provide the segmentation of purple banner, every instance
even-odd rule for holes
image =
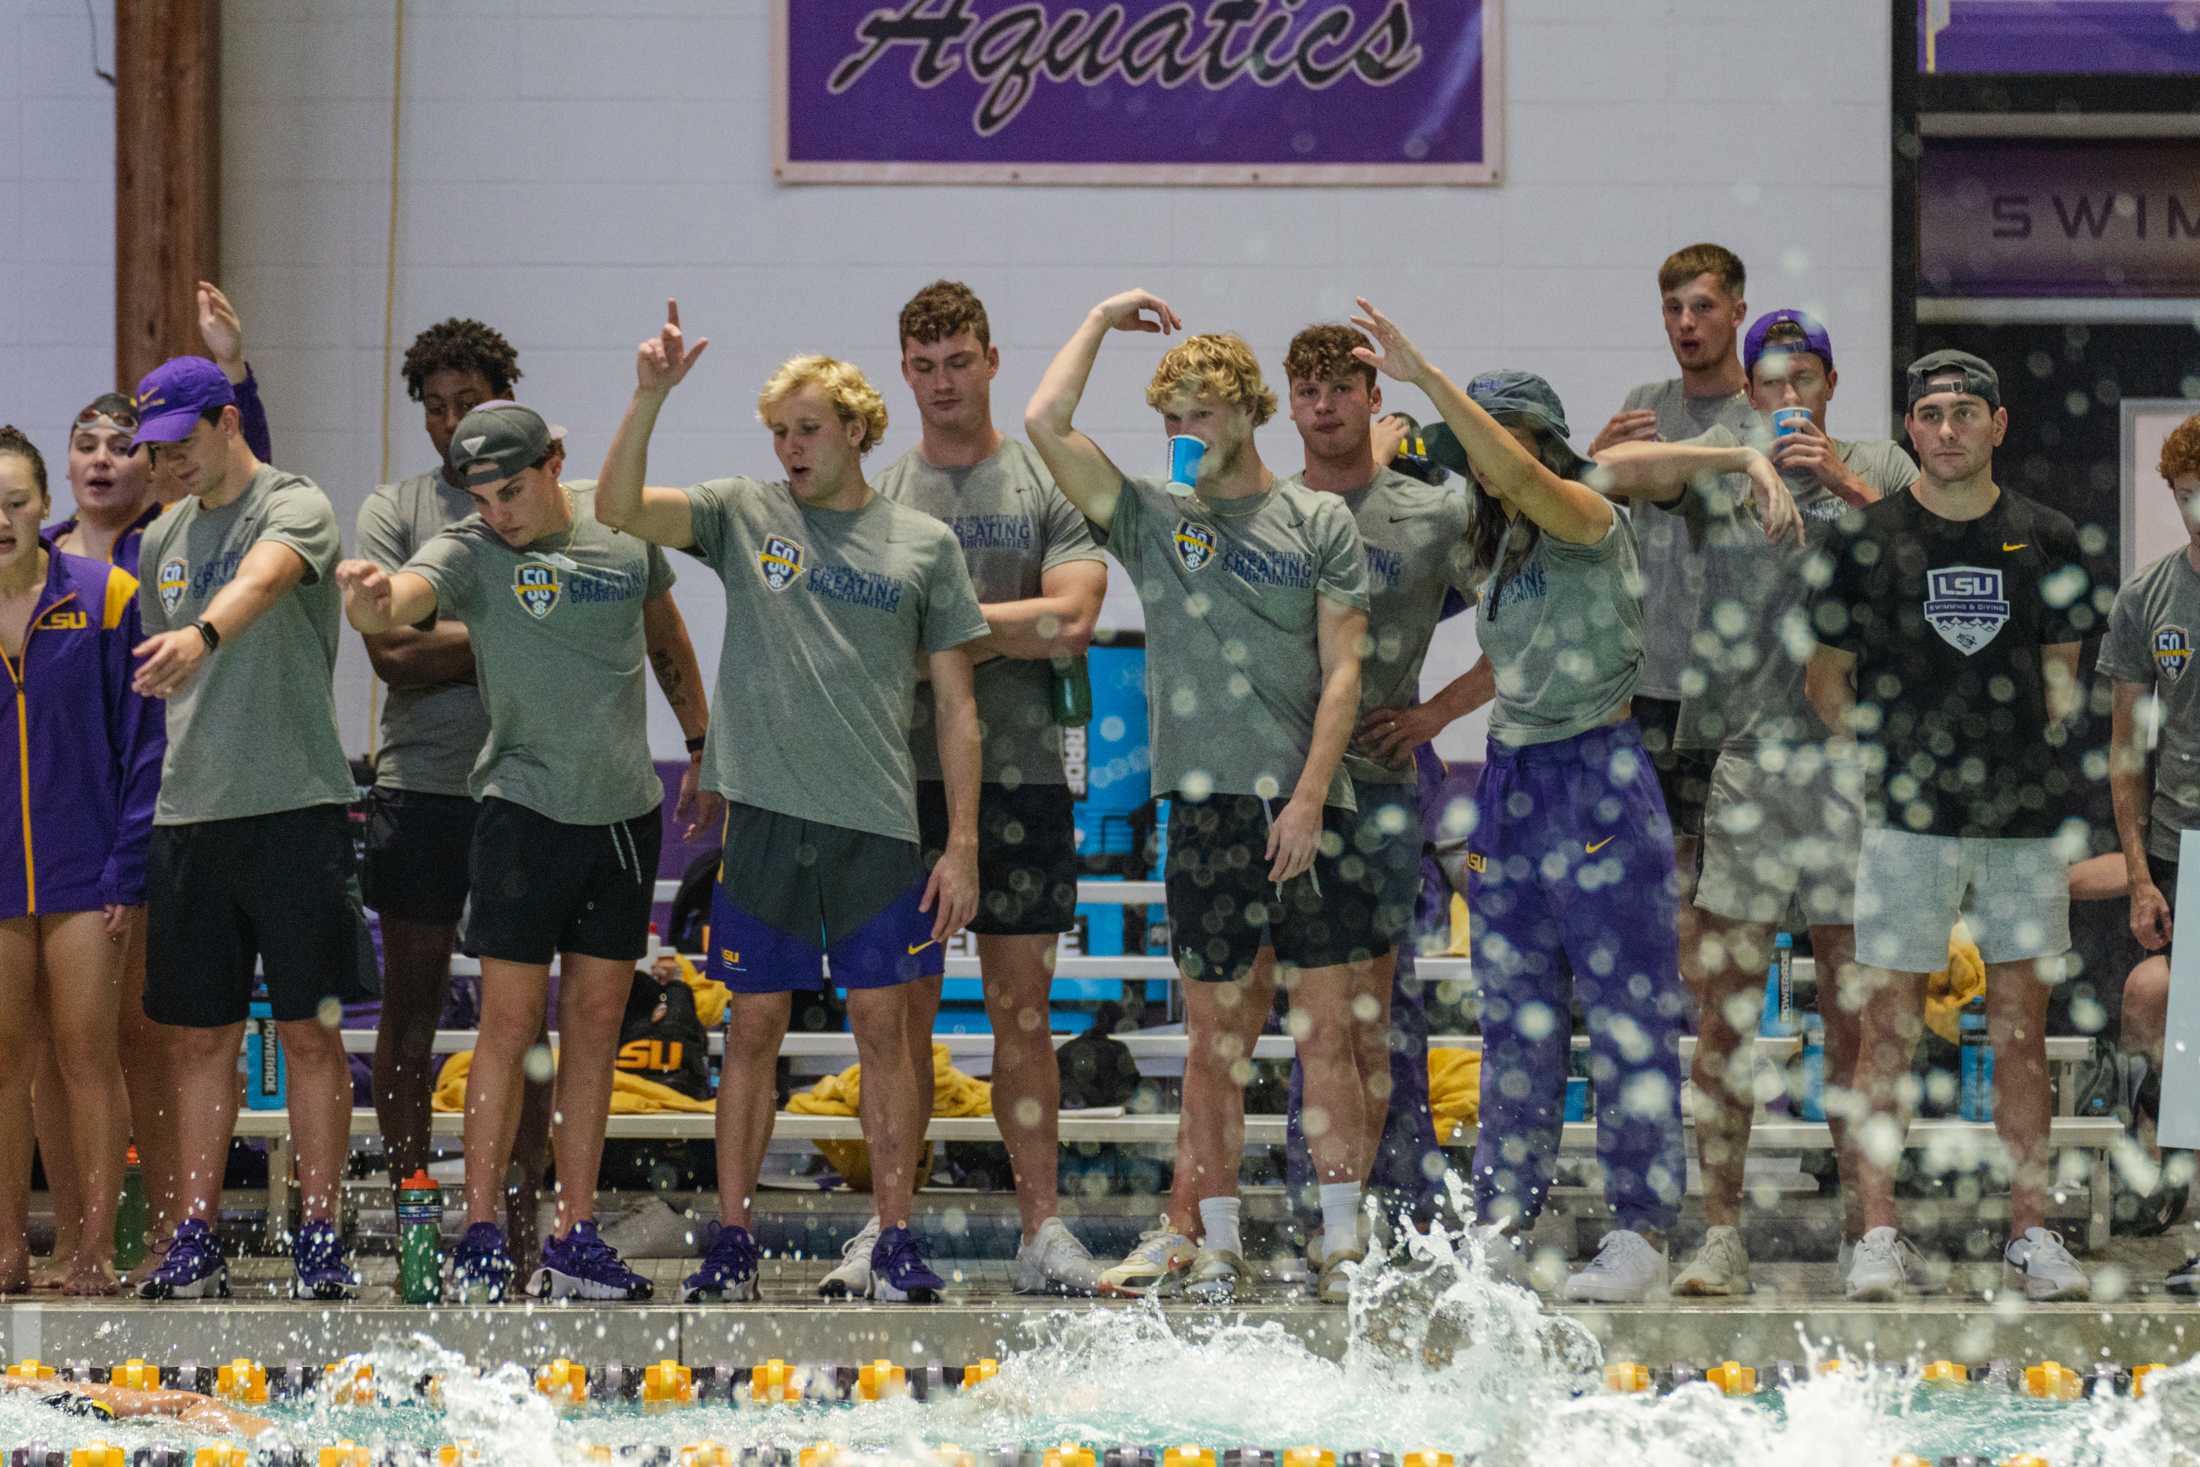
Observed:
[[[1920,293],[1929,296],[2059,297],[2200,297],[2200,138],[2102,139],[2055,141],[1927,137],[1920,165]]]
[[[2200,73],[2200,8],[2184,0],[1919,0],[1919,67],[1925,75],[2167,75]]]
[[[777,176],[791,182],[987,181],[1164,184],[1213,183],[1425,183],[1494,181],[1498,164],[1497,0],[995,0],[775,0],[775,108]]]

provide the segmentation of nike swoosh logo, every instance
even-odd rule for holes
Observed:
[[[1388,522],[1394,524],[1406,522],[1415,517],[1411,516],[1388,516]]]
[[[906,947],[906,954],[915,955],[936,944],[937,938],[920,944]]]
[[[1604,840],[1592,843],[1585,843],[1585,851],[1589,854],[1595,854],[1608,845],[1616,837],[1606,837]]]
[[[2027,547],[2028,542],[2021,542],[2014,544],[2010,544],[2005,542],[2001,548],[2006,552],[2013,552]]]

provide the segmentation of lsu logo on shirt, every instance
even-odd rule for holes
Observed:
[[[1173,536],[1175,553],[1187,571],[1197,573],[1215,558],[1219,544],[1217,535],[1213,528],[1187,519],[1180,519]]]
[[[540,561],[528,561],[519,565],[515,574],[514,593],[524,610],[537,621],[544,620],[559,604],[563,594],[563,588],[553,567]]]
[[[2163,677],[2173,680],[2180,676],[2192,659],[2192,641],[2186,629],[2176,626],[2165,626],[2156,630],[2153,636],[2152,652],[2158,670]]]
[[[1930,570],[1924,610],[1926,618],[1944,640],[1968,657],[1991,643],[2010,618],[2011,606],[2005,595],[2002,571],[1966,565]]]
[[[48,612],[37,624],[40,628],[59,631],[88,629],[89,624],[88,614],[82,610],[64,610],[57,608]]]
[[[166,559],[159,567],[156,579],[156,590],[164,612],[172,616],[178,608],[189,585],[189,569],[187,560],[179,556]]]
[[[1466,854],[1466,864],[1468,869],[1477,874],[1484,874],[1487,869],[1487,857],[1482,853],[1470,850]]]
[[[768,537],[764,548],[758,556],[761,573],[768,587],[775,592],[782,592],[794,583],[804,569],[805,550],[802,544],[787,537],[775,534]]]

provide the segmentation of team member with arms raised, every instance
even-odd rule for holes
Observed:
[[[661,551],[599,522],[589,483],[562,484],[563,435],[519,403],[487,402],[465,415],[453,432],[447,464],[472,498],[477,513],[433,537],[394,576],[370,560],[347,561],[338,571],[351,624],[369,634],[431,622],[446,606],[467,623],[490,731],[470,782],[483,807],[473,835],[468,945],[483,961],[483,1017],[466,1093],[467,1229],[452,1262],[460,1297],[501,1300],[516,1269],[503,1232],[505,1176],[517,1132],[524,1061],[543,1026],[551,957],[560,961],[556,1150],[559,1206],[557,1236],[545,1241],[531,1291],[546,1298],[647,1300],[652,1290],[599,1236],[592,1216],[619,1033],[635,965],[645,954],[661,836],[662,787],[648,756],[643,664],[650,661],[687,737],[699,742],[708,722],[693,651],[669,596],[673,575]],[[714,801],[698,801],[692,764],[679,811],[695,826],[716,816]]]
[[[918,981],[943,972],[943,946],[976,911],[980,742],[968,644],[989,633],[954,533],[936,519],[883,498],[865,481],[860,460],[884,436],[885,403],[855,366],[824,356],[795,357],[768,380],[757,402],[787,481],[717,479],[684,490],[645,487],[647,443],[664,400],[709,345],[686,346],[673,303],[665,327],[638,350],[637,387],[603,470],[602,513],[654,543],[695,550],[724,580],[728,612],[706,777],[728,800],[725,847],[710,920],[712,972],[733,990],[717,1116],[721,1232],[700,1269],[685,1281],[684,1300],[758,1298],[758,1249],[748,1225],[759,1171],[776,1115],[774,1080],[794,990],[818,988],[825,958],[844,989],[862,1071],[862,1121],[881,1231],[868,1259],[870,1296],[889,1302],[935,1302],[945,1290],[909,1225],[931,1070],[928,1046],[913,1031]],[[948,830],[944,852],[927,872],[921,845],[909,724],[920,660],[932,686]]]
[[[2090,1286],[2058,1236],[2044,1228],[2051,1102],[2044,1044],[2049,987],[2062,979],[2068,946],[2069,854],[2057,837],[2072,797],[2053,752],[2076,705],[2078,644],[2094,620],[2075,530],[2069,518],[1996,484],[1992,456],[2009,428],[1994,368],[1967,352],[1938,351],[1909,366],[1907,425],[1923,469],[1911,492],[1869,505],[1834,541],[1832,577],[1812,602],[1817,645],[1806,672],[1806,690],[1827,727],[1856,736],[1866,771],[1866,814],[1856,892],[1856,943],[1864,992],[1839,997],[1863,1015],[1856,1074],[1835,1077],[1860,1094],[1870,1125],[1903,1126],[1900,1098],[1923,1017],[1925,976],[1945,964],[1951,927],[1964,915],[1987,967],[1988,1028],[1995,1054],[1995,1123],[2012,1161],[2007,1270],[2033,1300],[2086,1298]],[[1865,1226],[1845,1284],[1852,1299],[1886,1300],[1922,1283],[1922,1261],[1897,1232],[1891,1155],[1862,1145],[1854,1156]]]
[[[1147,621],[1154,790],[1171,798],[1166,879],[1172,945],[1184,984],[1189,1044],[1173,1191],[1166,1218],[1100,1280],[1104,1290],[1133,1294],[1183,1284],[1196,1298],[1227,1303],[1245,1279],[1237,1191],[1245,1115],[1241,1070],[1270,1012],[1274,981],[1260,954],[1270,948],[1292,1002],[1292,1030],[1305,1070],[1311,1148],[1328,1216],[1356,1220],[1365,1161],[1360,1155],[1375,1076],[1363,1076],[1353,1041],[1354,968],[1389,951],[1370,888],[1343,870],[1355,805],[1342,758],[1357,717],[1367,601],[1365,552],[1343,501],[1275,478],[1262,463],[1252,435],[1276,407],[1249,347],[1233,334],[1194,335],[1162,356],[1146,392],[1167,431],[1205,447],[1191,495],[1127,476],[1072,421],[1102,343],[1113,330],[1171,333],[1182,324],[1165,301],[1134,289],[1096,305],[1051,365],[1027,410],[1026,430],[1060,486],[1134,577]],[[1190,1246],[1195,1215],[1203,1244]]]
[[[969,646],[983,743],[979,823],[980,908],[972,922],[993,1038],[993,1100],[1014,1175],[1023,1231],[1011,1283],[1020,1292],[1091,1293],[1100,1270],[1056,1212],[1060,1075],[1050,1035],[1050,987],[1059,935],[1074,926],[1078,870],[1074,809],[1052,706],[1054,668],[1083,656],[1104,599],[1107,566],[1081,515],[1065,500],[1027,446],[1000,433],[991,419],[990,389],[1000,364],[984,305],[966,285],[941,280],[919,292],[900,313],[902,372],[918,404],[923,440],[877,476],[878,494],[944,521],[956,533],[991,632]],[[911,734],[921,832],[928,861],[944,853],[949,832],[947,791],[937,751],[932,690],[920,682]],[[877,1218],[844,1248],[844,1261],[820,1286],[825,1293],[863,1293]],[[940,979],[918,982],[909,1035],[927,1074]],[[918,1089],[920,1129],[930,1116],[931,1089]]]

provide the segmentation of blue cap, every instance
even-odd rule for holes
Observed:
[[[1743,343],[1744,372],[1753,374],[1756,364],[1766,353],[1805,352],[1818,354],[1829,373],[1835,367],[1829,335],[1822,323],[1808,313],[1796,308],[1780,308],[1763,314],[1747,328]]]
[[[1565,477],[1578,479],[1595,465],[1572,449],[1562,403],[1552,386],[1539,375],[1520,370],[1499,370],[1476,376],[1467,387],[1468,397],[1503,425],[1523,424],[1536,430],[1542,440],[1562,450],[1561,459],[1570,459],[1570,467],[1559,471]],[[1423,433],[1424,444],[1430,458],[1461,474],[1469,472],[1465,450],[1447,426],[1440,423]]]
[[[139,421],[133,444],[172,443],[189,439],[205,410],[236,404],[234,389],[219,367],[208,358],[183,355],[160,364],[140,382],[136,399]]]

